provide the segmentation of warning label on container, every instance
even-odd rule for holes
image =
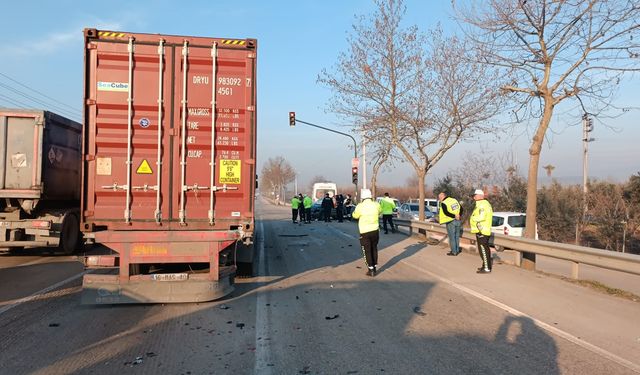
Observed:
[[[241,160],[220,160],[220,172],[219,183],[224,184],[241,184]]]
[[[136,171],[137,174],[153,174],[153,172],[147,160],[145,159],[143,159],[143,160],[139,166]]]
[[[108,82],[101,81],[97,82],[97,90],[100,91],[107,91],[124,92],[128,92],[129,84],[125,82]]]

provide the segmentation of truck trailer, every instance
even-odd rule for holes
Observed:
[[[0,248],[14,251],[28,247],[57,247],[66,254],[71,254],[78,248],[80,239],[79,224],[80,196],[81,144],[82,125],[67,118],[45,110],[0,109]]]
[[[84,29],[84,117],[81,213],[80,227],[85,236],[112,251],[114,255],[86,257],[88,267],[112,266],[118,268],[118,274],[85,274],[83,281],[82,302],[86,304],[193,302],[214,300],[231,292],[239,265],[251,269],[254,262],[254,204],[256,173],[256,40],[147,34],[91,29]]]

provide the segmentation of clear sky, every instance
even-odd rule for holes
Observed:
[[[346,38],[357,15],[370,14],[374,8],[372,0],[278,1],[117,1],[95,2],[63,0],[53,1],[5,1],[0,29],[0,72],[65,104],[53,103],[80,118],[83,77],[82,62],[83,58],[82,29],[86,27],[134,32],[258,39],[258,85],[259,169],[268,157],[284,156],[299,173],[299,184],[304,187],[314,175],[322,175],[340,184],[350,184],[351,142],[348,138],[302,125],[292,129],[288,125],[288,111],[295,111],[299,119],[344,131],[334,114],[324,111],[331,92],[315,83],[322,68],[332,69],[339,52],[347,50]],[[589,152],[589,175],[603,179],[624,180],[640,170],[640,111],[635,110],[618,119],[608,121],[606,127],[597,122]],[[561,179],[582,176],[582,146],[579,120],[555,116],[539,165],[554,164],[553,175]],[[521,172],[527,173],[529,133],[519,134],[504,133],[498,142],[488,139],[483,142],[461,144],[454,147],[428,175],[428,184],[457,167],[466,152],[488,147],[496,157],[513,154]],[[406,24],[416,24],[424,31],[440,22],[448,31],[457,28],[450,18],[450,1],[407,0]],[[379,179],[386,186],[401,185],[414,173],[408,164],[400,164],[383,172]],[[15,94],[5,86],[27,90],[0,75],[0,106],[12,106],[7,98],[37,107],[44,107]],[[620,106],[638,106],[639,80],[628,79],[615,103]]]

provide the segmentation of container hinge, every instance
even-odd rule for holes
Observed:
[[[97,43],[93,42],[88,42],[86,48],[89,50],[94,50],[98,48]]]
[[[255,111],[255,106],[248,106],[247,109],[247,111],[253,111],[251,112]]]
[[[102,186],[103,189],[110,189],[114,191],[121,190],[128,190],[128,189],[127,185],[120,185],[117,183],[115,183],[111,185]]]
[[[84,102],[86,102],[86,105],[90,105],[91,106],[96,105],[96,103],[97,103],[95,99],[88,99]]]
[[[96,157],[95,155],[85,155],[85,161],[94,161]]]

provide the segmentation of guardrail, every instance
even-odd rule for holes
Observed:
[[[517,251],[516,266],[522,266],[522,252],[528,252],[573,262],[571,276],[575,279],[579,279],[579,264],[584,264],[612,270],[624,272],[640,276],[640,256],[568,244],[495,234],[494,244],[508,249]],[[395,219],[394,224],[409,228],[410,235],[421,230],[425,230],[425,234],[428,238],[430,232],[442,235],[448,235],[445,226],[440,224],[425,222]],[[461,237],[475,244],[475,234],[471,234],[466,228]]]

